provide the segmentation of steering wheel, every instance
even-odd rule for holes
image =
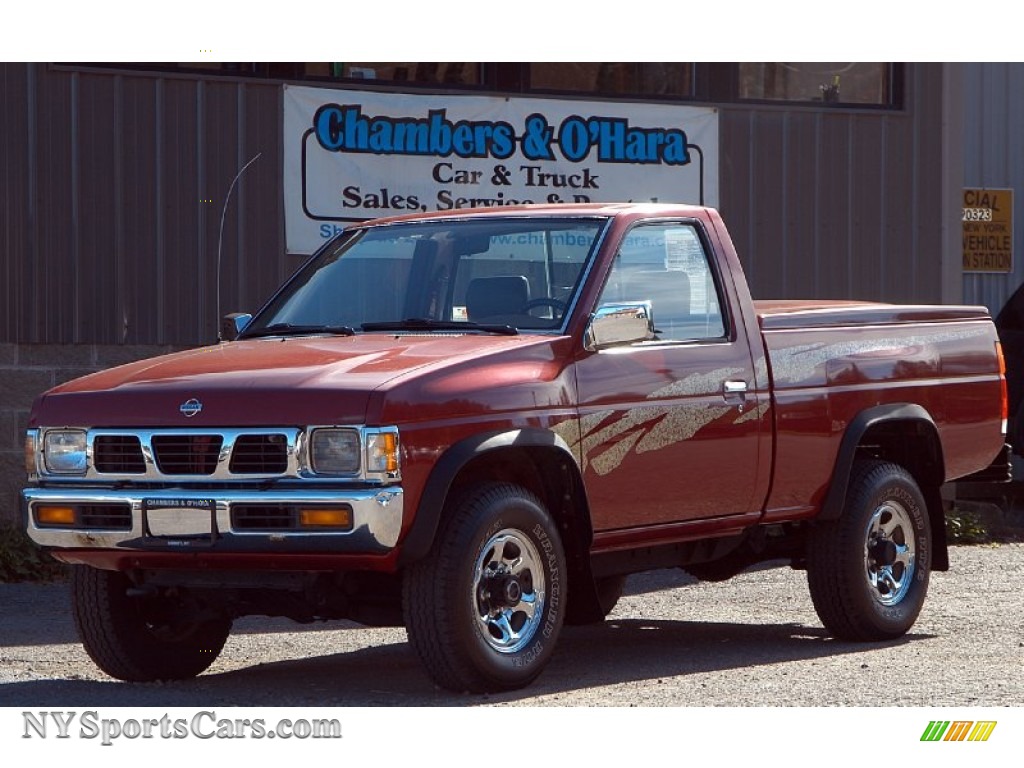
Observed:
[[[553,319],[558,320],[564,316],[568,308],[565,302],[554,298],[544,297],[529,300],[525,307],[525,313],[529,314],[534,309],[544,307],[552,308]]]

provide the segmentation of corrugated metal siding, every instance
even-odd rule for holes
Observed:
[[[222,310],[255,309],[302,260],[284,255],[280,86],[272,83],[67,69],[43,64],[0,64],[0,181],[0,276],[4,281],[0,342],[194,344],[211,342],[216,334],[216,260],[221,208],[234,174],[259,151],[263,154],[241,179],[228,208],[223,245]],[[721,108],[720,178],[722,207],[756,297],[862,298],[867,300],[941,301],[940,259],[942,66],[907,65],[907,108],[898,112],[730,104]]]
[[[0,274],[4,282],[0,341],[63,343],[75,342],[190,345],[212,341],[216,334],[216,258],[221,208],[233,176],[258,151],[263,155],[240,180],[227,212],[223,252],[223,311],[256,308],[295,266],[284,255],[281,180],[280,90],[279,85],[229,81],[208,81],[152,75],[65,70],[45,64],[0,64],[0,103],[5,118],[0,122]]]
[[[899,113],[787,108],[771,106],[723,107],[721,114],[721,205],[755,297],[860,299],[899,302],[941,302],[941,235],[938,218],[941,202],[941,65],[907,65],[907,108]]]
[[[1014,193],[1013,271],[1009,274],[964,274],[965,302],[986,305],[993,314],[997,314],[1011,294],[1024,280],[1024,218],[1020,215],[1024,207],[1024,149],[1021,139],[1024,134],[1024,63],[974,63],[965,65],[965,154],[964,187],[1012,188]]]
[[[0,64],[0,278],[3,289],[0,304],[0,325],[4,332],[3,340],[13,340],[12,330],[18,326],[18,319],[24,314],[29,298],[24,289],[31,284],[31,272],[35,266],[23,255],[30,252],[31,211],[29,203],[36,191],[31,187],[28,171],[29,164],[24,156],[29,152],[29,134],[27,122],[23,114],[23,106],[27,101],[27,81],[24,68]]]

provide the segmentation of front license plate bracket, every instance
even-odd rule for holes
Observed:
[[[143,535],[147,546],[171,549],[211,548],[217,537],[216,514],[216,502],[211,499],[181,499],[144,499],[142,505]]]

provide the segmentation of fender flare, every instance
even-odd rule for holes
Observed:
[[[405,565],[426,556],[432,545],[440,524],[444,506],[453,482],[461,470],[471,461],[490,452],[512,448],[552,448],[562,451],[574,467],[578,466],[575,458],[565,439],[550,430],[541,428],[520,428],[492,431],[470,436],[449,447],[440,458],[431,471],[419,500],[411,527],[400,545],[399,565]]]
[[[880,424],[899,421],[913,421],[926,424],[938,438],[938,431],[934,421],[928,411],[918,404],[906,403],[874,406],[860,412],[849,422],[843,436],[833,469],[832,480],[821,511],[817,519],[824,521],[833,521],[838,519],[842,512],[857,449],[868,430]],[[944,477],[944,467],[940,442],[938,459],[940,463],[939,472],[939,484]],[[921,490],[927,494],[926,489]]]

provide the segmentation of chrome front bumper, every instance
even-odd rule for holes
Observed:
[[[23,491],[27,514],[26,528],[31,539],[41,546],[62,549],[108,549],[145,551],[266,552],[270,553],[315,552],[366,554],[386,553],[395,547],[402,527],[404,500],[402,489],[396,485],[381,488],[301,490],[290,489],[240,490],[181,488],[142,489],[137,488],[115,489],[62,487],[30,488]],[[346,530],[292,530],[270,531],[237,530],[232,525],[232,507],[237,505],[348,506],[352,512],[352,525]],[[118,530],[90,527],[67,527],[38,524],[35,510],[39,504],[60,505],[131,505],[131,528]],[[151,524],[151,512],[166,507],[186,507],[195,504],[195,509],[182,509],[177,522],[174,513],[164,515],[159,526]]]

